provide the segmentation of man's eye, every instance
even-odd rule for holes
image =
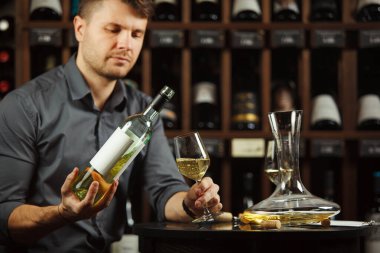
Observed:
[[[134,38],[141,38],[143,35],[143,33],[141,32],[133,32],[132,35]]]
[[[112,33],[116,33],[120,32],[121,29],[119,28],[115,28],[109,27],[111,28],[106,28],[107,31]]]

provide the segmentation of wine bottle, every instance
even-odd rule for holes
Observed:
[[[143,113],[130,116],[121,127],[118,127],[101,148],[89,162],[90,166],[84,169],[76,178],[71,187],[73,191],[80,200],[84,199],[87,193],[89,187],[93,181],[99,181],[99,189],[95,199],[95,204],[102,198],[112,184],[114,180],[118,178],[149,141],[151,137],[153,124],[157,119],[163,105],[173,97],[174,91],[170,88],[165,86],[148,106]]]
[[[359,100],[358,107],[358,117],[357,126],[358,130],[380,130],[380,101],[379,99],[380,89],[378,84],[380,76],[379,70],[380,66],[379,59],[380,54],[380,50],[376,48],[370,48],[368,49],[362,49],[358,51],[358,96]]]
[[[176,107],[174,103],[169,102],[167,103],[166,103],[160,113],[165,129],[177,129],[178,127],[178,119],[176,111]]]
[[[357,7],[356,16],[357,20],[361,22],[376,22],[380,21],[380,0],[359,0],[358,3]]]
[[[298,4],[295,0],[276,0],[274,1],[273,10],[273,21],[286,22],[291,22],[300,21],[301,16]]]
[[[334,184],[335,186],[334,179],[334,171],[331,169],[329,169],[324,172],[324,189],[323,198],[330,201],[335,201],[335,191]]]
[[[14,88],[14,62],[13,49],[7,47],[5,48],[0,48],[0,99],[2,98]]]
[[[235,0],[234,3],[232,11],[232,19],[235,21],[260,21],[261,19],[261,9],[258,0]]]
[[[360,97],[359,102],[358,125],[358,129],[361,130],[380,130],[380,97],[376,94],[367,94]]]
[[[219,128],[219,115],[217,106],[216,93],[216,84],[208,81],[202,81],[195,84],[193,88],[194,99],[193,102],[193,118],[192,120],[194,129],[215,129]]]
[[[60,0],[31,0],[30,11],[30,19],[33,20],[61,20],[62,16],[62,8]]]
[[[341,119],[337,105],[333,96],[328,93],[320,94],[314,97],[313,100],[311,119],[311,128],[314,130],[342,130],[342,124]]]
[[[48,71],[57,66],[61,63],[61,53],[59,49],[59,48],[52,46],[35,46],[31,48],[31,75],[33,78],[43,73]]]
[[[313,21],[336,21],[340,19],[340,15],[337,1],[335,0],[312,0],[311,5],[311,12],[310,19]]]
[[[338,92],[338,82],[339,82],[337,73],[339,73],[338,66],[340,54],[340,50],[330,49],[316,49],[312,51],[311,67],[312,91],[313,102],[312,100],[311,128],[314,130],[338,130],[342,129],[342,124],[341,117],[336,100]]]
[[[179,10],[178,1],[176,0],[156,0],[154,1],[155,7],[155,14],[154,19],[158,21],[177,21],[180,19],[179,16],[180,12]]]
[[[0,6],[1,7],[0,14],[0,41],[3,42],[9,42],[9,41],[13,42],[14,40],[14,29],[15,25],[14,18],[14,11],[12,3],[14,1],[7,1],[4,6]]]
[[[194,0],[195,2],[193,6],[193,20],[198,21],[220,21],[220,5],[219,0]]]
[[[233,105],[232,128],[238,130],[256,130],[260,128],[260,119],[258,109],[258,104],[256,94],[252,91],[241,91],[234,94]]]
[[[272,111],[290,111],[296,109],[296,85],[294,81],[290,80],[278,79],[280,80],[275,80],[273,83],[272,94],[271,96],[272,100]]]

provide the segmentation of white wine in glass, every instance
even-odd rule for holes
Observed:
[[[192,132],[184,135],[178,136],[174,138],[174,148],[177,166],[181,174],[186,177],[200,183],[210,165],[210,159],[205,147],[200,136],[198,132]],[[200,217],[192,221],[195,223],[206,222],[213,222],[214,218],[212,214],[208,209],[207,206],[204,206],[204,214]]]

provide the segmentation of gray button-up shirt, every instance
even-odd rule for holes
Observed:
[[[58,67],[40,76],[6,96],[0,103],[0,243],[12,243],[7,228],[8,217],[16,207],[25,203],[39,206],[58,205],[61,199],[60,189],[66,177],[74,167],[84,168],[90,160],[116,128],[130,115],[143,111],[151,99],[142,93],[129,87],[118,81],[114,91],[102,111],[96,110],[90,91],[77,67],[74,54],[66,65]],[[164,204],[177,191],[187,191],[188,187],[179,173],[165,137],[161,119],[154,126],[152,139],[120,178],[118,189],[111,204],[94,218],[80,221],[57,230],[27,248],[24,252],[101,252],[111,242],[120,238],[123,232],[126,217],[125,210],[127,191],[132,170],[142,170],[145,184],[150,200],[159,220],[164,220]]]

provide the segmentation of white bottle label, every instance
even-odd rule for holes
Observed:
[[[205,103],[216,104],[216,98],[215,100],[216,94],[216,89],[215,84],[214,84],[210,82],[200,82],[195,85],[193,89],[194,89],[194,104]]]
[[[53,9],[55,11],[60,15],[62,15],[62,9],[61,5],[60,0],[32,0],[30,9],[30,13],[31,13],[35,10],[42,7],[49,8]]]
[[[235,0],[233,7],[233,10],[232,15],[235,16],[241,11],[250,10],[257,13],[257,14],[261,14],[261,10],[257,0]]]
[[[314,124],[322,120],[330,120],[335,122],[341,125],[341,120],[338,108],[332,96],[327,94],[323,94],[315,97],[313,101],[313,110],[312,114],[311,123]]]
[[[367,5],[373,4],[377,4],[380,5],[380,0],[359,0],[358,3],[357,9],[358,11],[360,10]]]
[[[167,3],[171,4],[176,5],[176,0],[155,0],[154,3],[156,5],[160,4],[161,3]]]
[[[380,119],[380,97],[374,94],[363,95],[359,100],[359,109],[358,122],[359,124],[366,120],[373,119]]]
[[[114,165],[120,158],[123,154],[134,142],[131,138],[118,127],[101,148],[90,161],[90,165],[97,170],[100,174],[104,176]]]
[[[289,0],[291,1],[285,0],[277,0],[274,4],[274,13],[277,13],[283,10],[290,9],[288,10],[292,10],[296,13],[299,13],[299,9],[297,3],[295,1]]]

